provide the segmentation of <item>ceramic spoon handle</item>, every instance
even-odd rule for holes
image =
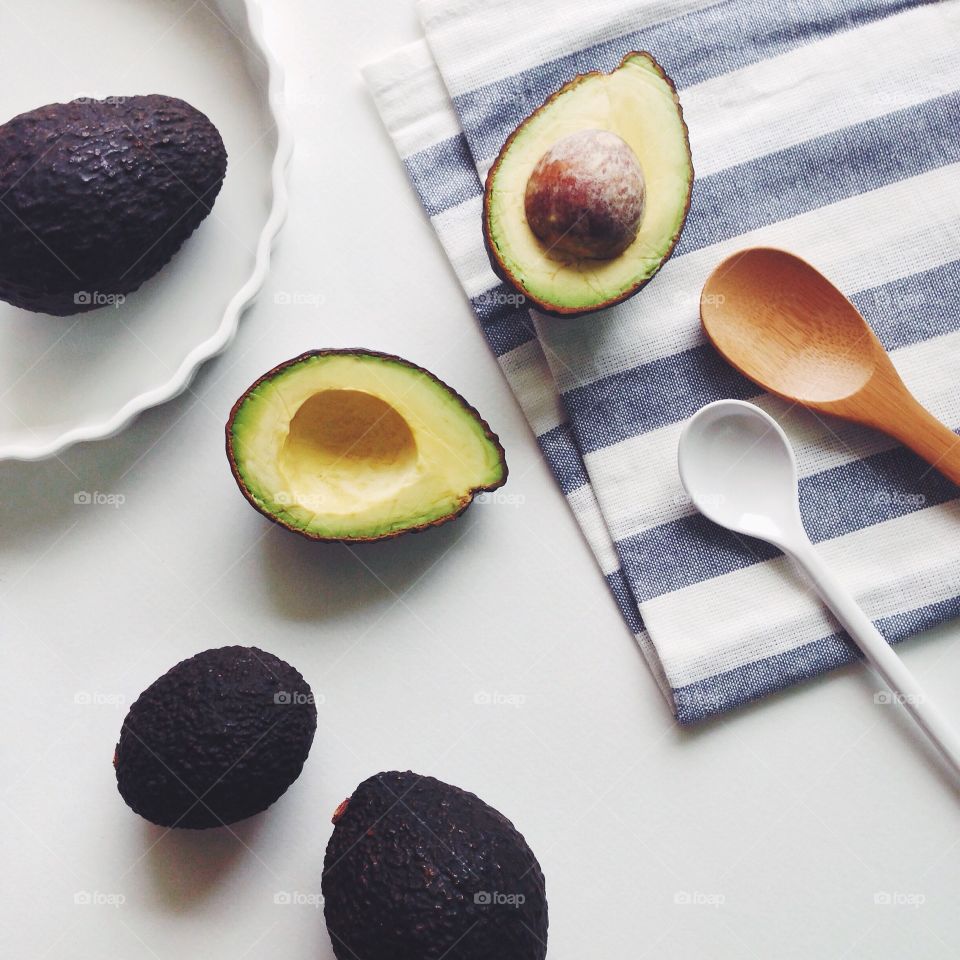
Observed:
[[[853,597],[824,563],[810,542],[806,540],[789,551],[794,560],[804,568],[822,598],[893,693],[940,751],[956,773],[960,774],[960,736],[954,726],[948,722],[924,693],[916,678],[877,630]]]

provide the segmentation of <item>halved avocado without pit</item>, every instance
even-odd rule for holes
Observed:
[[[631,52],[612,73],[591,72],[573,78],[524,121],[507,140],[487,175],[482,228],[493,271],[540,311],[553,316],[578,316],[617,304],[637,293],[655,274],[674,249],[688,214],[694,173],[687,130],[674,85],[649,52]]]
[[[265,516],[290,530],[316,541],[378,541],[441,524],[460,516],[480,491],[491,491],[506,483],[507,469],[503,448],[484,420],[460,395],[426,370],[398,357],[362,349],[311,351],[282,364],[258,379],[235,404],[226,427],[227,452],[236,481],[249,502]]]

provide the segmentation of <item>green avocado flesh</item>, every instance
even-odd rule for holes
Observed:
[[[579,315],[620,302],[638,291],[656,272],[674,248],[687,214],[694,175],[686,127],[674,87],[653,58],[647,53],[630,53],[611,74],[591,73],[576,77],[521,124],[505,144],[487,177],[484,208],[484,233],[491,262],[497,274],[546,314]],[[637,157],[645,185],[644,209],[636,236],[622,252],[608,259],[593,259],[566,254],[538,238],[527,221],[524,198],[531,175],[541,159],[560,141],[584,130],[608,131],[620,137]]]
[[[475,410],[454,391],[426,371],[396,357],[367,351],[316,351],[294,359],[261,378],[237,403],[227,427],[227,445],[235,476],[248,500],[262,513],[294,531],[318,540],[368,540],[385,538],[437,524],[460,515],[478,491],[492,490],[505,483],[507,471],[501,445]]]

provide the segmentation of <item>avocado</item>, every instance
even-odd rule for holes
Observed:
[[[491,491],[505,484],[507,471],[503,448],[483,418],[457,393],[426,370],[398,357],[362,349],[311,351],[286,362],[260,377],[235,403],[226,426],[227,452],[235,479],[248,501],[262,514],[286,528],[316,541],[378,541],[441,524],[460,516],[479,491]]]
[[[654,275],[673,250],[687,217],[694,174],[687,130],[674,85],[650,53],[631,52],[612,73],[589,72],[573,78],[519,125],[503,146],[486,179],[483,213],[484,240],[494,272],[541,312],[554,316],[580,316],[619,303],[637,293]]]
[[[50,104],[15,117],[0,127],[0,299],[27,310],[67,316],[90,310],[130,293],[159,271],[208,215],[224,181],[227,159],[223,141],[212,121],[185,101],[161,95],[148,95]]]
[[[536,857],[510,821],[475,795],[435,779],[410,772],[384,772],[365,780],[333,815],[335,827],[326,851],[322,881],[325,918],[337,960],[542,960],[546,956],[548,917],[544,878]]]
[[[310,687],[296,669],[274,655],[254,647],[229,646],[202,652],[177,664],[147,688],[132,705],[124,721],[113,759],[119,792],[127,804],[139,815],[160,826],[199,829],[231,824],[267,809],[297,779],[310,750],[317,723],[317,713]]]

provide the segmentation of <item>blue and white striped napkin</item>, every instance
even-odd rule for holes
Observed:
[[[766,395],[727,366],[705,342],[698,320],[698,292],[714,264],[741,247],[761,244],[788,248],[817,265],[854,300],[890,351],[901,374],[923,403],[955,429],[960,422],[960,128],[960,1],[923,4],[894,0],[804,0],[774,5],[762,0],[584,3],[580,0],[423,0],[419,7],[426,38],[364,71],[378,108],[490,343],[608,580],[612,592],[681,722],[692,722],[850,661],[853,647],[783,558],[764,544],[737,540],[696,514],[683,495],[676,469],[676,444],[684,421],[703,404],[724,397],[753,399],[779,419],[797,448],[803,516],[811,536],[891,642],[960,614],[960,512],[956,488],[910,453],[877,433],[814,416]],[[673,257],[640,296],[592,318],[559,321],[527,311],[489,269],[481,237],[482,180],[508,133],[555,89],[578,72],[611,69],[633,48],[650,50],[677,84],[688,124],[697,176],[688,223]]]

